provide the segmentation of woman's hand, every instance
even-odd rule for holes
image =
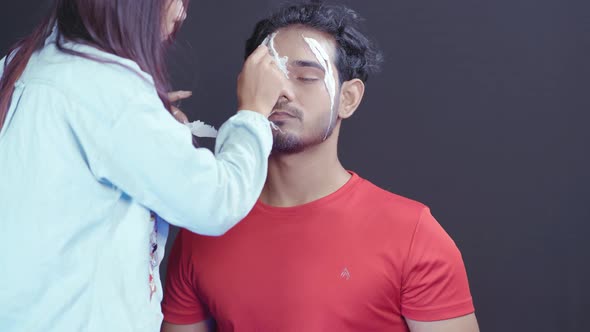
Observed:
[[[168,92],[168,97],[171,103],[177,102],[177,101],[188,98],[192,96],[192,92],[179,90],[179,91]],[[187,117],[180,109],[175,106],[171,106],[171,112],[175,119],[179,122],[183,124],[185,124],[189,122]]]

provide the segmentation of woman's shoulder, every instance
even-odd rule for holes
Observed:
[[[49,84],[60,90],[65,94],[74,97],[81,97],[75,99],[98,99],[102,102],[108,102],[120,99],[128,99],[143,94],[152,95],[156,93],[151,76],[141,70],[135,62],[97,49],[91,46],[71,43],[67,43],[63,46],[68,50],[79,53],[79,55],[58,49],[55,44],[48,44],[32,57],[21,80],[24,84],[43,83]],[[106,100],[103,96],[110,96]]]

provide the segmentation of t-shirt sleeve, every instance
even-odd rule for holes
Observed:
[[[181,229],[173,245],[169,258],[164,295],[162,303],[162,311],[166,322],[180,325],[197,323],[208,319],[208,311],[199,299],[195,286],[195,279],[190,241],[187,231]]]
[[[429,208],[424,208],[415,229],[407,261],[404,270],[401,298],[402,315],[407,318],[419,321],[432,321],[449,319],[466,315],[475,312],[470,291],[466,272],[460,251],[453,241],[431,214]]]

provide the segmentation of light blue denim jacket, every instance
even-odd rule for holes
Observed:
[[[67,47],[123,65],[99,62],[63,53],[56,48],[54,37],[50,37],[43,48],[32,57],[25,71],[16,84],[7,119],[0,135],[0,331],[101,331],[158,331],[162,318],[160,307],[162,289],[156,267],[155,280],[156,292],[151,298],[149,285],[150,245],[154,222],[149,219],[152,210],[170,223],[206,235],[221,235],[245,216],[256,202],[264,183],[272,138],[268,120],[260,114],[246,110],[238,112],[220,128],[214,154],[206,149],[193,148],[189,129],[175,120],[165,109],[157,95],[152,79],[133,62],[80,44],[66,43]],[[159,231],[158,264],[162,257],[167,226]],[[0,64],[0,74],[4,67],[4,59]]]

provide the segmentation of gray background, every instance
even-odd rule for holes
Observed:
[[[426,203],[462,250],[482,331],[590,331],[589,313],[590,249],[587,239],[590,219],[589,158],[590,134],[588,130],[590,99],[587,92],[590,82],[590,2],[560,0],[428,1],[424,0],[368,1],[343,1],[366,17],[366,29],[383,49],[386,59],[382,73],[369,79],[365,100],[353,118],[344,122],[340,145],[340,155],[345,166],[386,189]],[[196,95],[181,105],[191,119],[200,119],[218,126],[236,111],[235,83],[242,61],[244,42],[256,22],[283,1],[193,1],[170,63],[175,88],[193,90]],[[29,32],[44,11],[47,0],[5,1],[0,7],[0,51],[4,54],[12,43]]]

